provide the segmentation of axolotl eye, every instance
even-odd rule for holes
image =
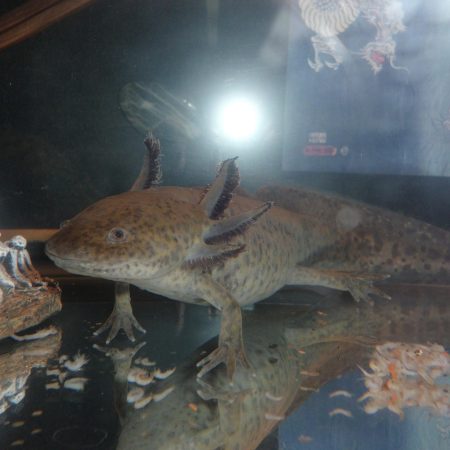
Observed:
[[[122,243],[127,241],[128,239],[128,233],[125,229],[117,227],[114,227],[109,231],[107,236],[107,240],[112,243]]]

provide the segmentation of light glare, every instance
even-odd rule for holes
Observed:
[[[246,141],[254,137],[257,133],[260,123],[260,113],[256,104],[249,100],[238,98],[229,101],[223,104],[218,115],[217,128],[220,135],[232,141]]]

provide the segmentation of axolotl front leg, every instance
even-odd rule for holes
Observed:
[[[129,340],[135,342],[133,327],[144,334],[146,331],[139,323],[133,314],[131,303],[130,286],[128,283],[120,282],[116,282],[115,287],[115,299],[113,311],[108,318],[93,334],[97,336],[110,329],[106,342],[108,344],[115,338],[121,328],[123,329]],[[140,173],[130,189],[130,191],[139,191],[150,188],[159,184],[162,176],[160,162],[160,142],[150,133],[145,140],[146,151]]]
[[[246,368],[250,368],[244,349],[242,333],[242,315],[240,305],[236,300],[224,287],[217,283],[208,274],[202,274],[194,277],[193,289],[196,295],[221,311],[222,317],[218,348],[201,360],[196,366],[201,368],[197,377],[201,377],[221,363],[225,364],[227,368],[227,375],[231,379],[236,369],[237,363]]]
[[[133,330],[133,327],[146,334],[146,330],[142,327],[134,316],[132,310],[130,292],[130,287],[129,283],[117,282],[115,284],[115,301],[113,311],[105,322],[94,333],[95,337],[99,335],[110,328],[110,331],[106,341],[108,345],[112,339],[113,340],[118,333],[120,329],[124,330],[129,340],[133,342],[135,341]]]
[[[115,288],[115,298],[114,309],[106,321],[93,335],[98,335],[110,329],[106,342],[109,343],[122,328],[130,340],[135,341],[133,329],[135,328],[139,331],[145,333],[145,329],[141,326],[134,316],[132,310],[129,284],[122,281],[116,281]],[[161,177],[160,154],[160,142],[150,134],[144,141],[147,151],[146,151],[140,173],[130,189],[130,191],[141,191],[153,188],[160,182]],[[24,283],[29,283],[23,276],[19,281],[18,279],[20,275],[19,265],[22,264],[22,272],[35,273],[27,254],[23,254],[25,258],[23,263],[18,263],[17,250],[12,249],[11,252],[15,259],[10,265],[15,274],[15,280]],[[67,221],[66,230],[71,227],[71,221]],[[5,277],[1,277],[0,271],[0,286]],[[63,260],[58,264],[64,266]]]

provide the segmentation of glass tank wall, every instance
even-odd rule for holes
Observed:
[[[449,441],[450,169],[450,4],[445,0],[7,0],[0,3],[0,437],[0,448],[48,449],[317,449],[447,449]],[[99,200],[118,194],[126,195],[120,203],[103,204],[74,217]],[[116,301],[108,323],[119,334],[92,334],[108,317]],[[101,254],[103,266],[91,264]],[[171,185],[187,189],[163,191]],[[237,357],[234,385],[230,380]],[[189,242],[188,250],[173,245]],[[127,228],[133,217],[140,223]]]
[[[164,159],[164,184],[203,185],[211,180],[217,161],[238,155],[243,187],[255,188],[271,181],[298,182],[351,196],[445,226],[449,221],[448,173],[449,112],[448,83],[448,14],[445,1],[421,2],[305,1],[302,8],[295,2],[265,1],[121,1],[66,2],[87,5],[58,20],[50,4],[42,12],[8,25],[15,6],[30,9],[30,2],[10,1],[1,4],[3,14],[1,66],[1,185],[2,227],[54,227],[99,198],[129,189],[139,170],[144,149],[142,142],[149,129],[161,140]],[[254,135],[241,140],[239,132],[220,123],[227,102],[248,102],[257,110],[240,121],[256,121]],[[314,5],[324,3],[324,19],[332,21],[335,7],[338,21],[320,42],[320,12],[314,13]],[[305,23],[304,16],[310,14],[312,23]],[[318,62],[312,69],[316,52]]]

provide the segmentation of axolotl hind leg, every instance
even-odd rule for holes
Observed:
[[[378,296],[386,299],[390,299],[389,295],[373,285],[374,282],[381,281],[389,277],[389,275],[383,274],[375,274],[347,271],[342,271],[331,269],[327,269],[313,268],[301,266],[296,266],[291,273],[287,284],[298,285],[311,285],[327,287],[344,291],[348,291],[357,302],[362,301],[370,302],[370,295]]]

